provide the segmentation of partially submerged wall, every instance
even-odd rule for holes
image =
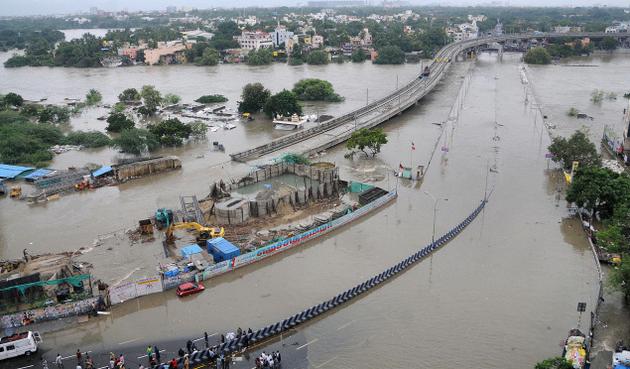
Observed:
[[[121,182],[131,179],[161,172],[173,170],[181,168],[181,162],[179,158],[175,156],[169,156],[126,164],[113,166],[114,172],[117,180]]]

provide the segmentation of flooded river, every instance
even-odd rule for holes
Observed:
[[[390,141],[375,160],[345,160],[342,146],[331,150],[322,159],[339,164],[342,178],[377,180],[379,185],[400,190],[396,202],[366,218],[296,250],[210,281],[206,292],[181,301],[172,293],[150,296],[114,307],[112,315],[46,334],[46,345],[62,352],[74,352],[79,341],[82,349],[121,349],[120,343],[198,336],[201,331],[224,332],[237,326],[254,328],[285,317],[332,296],[393,264],[431,240],[433,200],[424,191],[440,199],[437,215],[437,234],[441,234],[470,213],[487,190],[493,194],[485,211],[463,234],[435,255],[374,292],[304,328],[302,334],[310,343],[305,353],[309,367],[444,367],[525,368],[546,357],[559,355],[566,332],[576,324],[575,305],[581,300],[594,307],[597,281],[592,256],[576,222],[566,220],[566,205],[557,192],[557,180],[549,173],[544,155],[550,138],[520,76],[520,55],[506,54],[500,62],[495,55],[482,55],[474,62],[456,63],[442,85],[414,108],[384,125]],[[37,208],[9,199],[0,200],[0,258],[18,257],[25,246],[33,253],[90,247],[96,235],[131,226],[160,206],[176,207],[179,194],[204,194],[213,180],[241,175],[248,167],[227,162],[227,155],[210,151],[210,144],[205,142],[167,151],[183,158],[182,171],[82,194],[75,194]],[[85,70],[67,69],[0,69],[0,91],[15,91],[30,99],[48,97],[50,102],[83,95],[89,88],[98,87],[110,103],[123,88],[150,83],[164,91],[181,95],[185,103],[203,94],[220,93],[229,96],[232,109],[243,84],[257,80],[276,92],[301,78],[314,77],[329,79],[347,101],[317,106],[334,116],[365,103],[367,89],[369,99],[380,97],[395,87],[397,73],[401,82],[411,79],[419,65],[392,67],[349,64],[319,67],[274,65],[269,67],[221,66],[217,68],[171,67]],[[630,59],[620,58],[592,58],[586,61],[599,67],[582,68],[554,66],[527,69],[538,101],[562,134],[581,124],[563,115],[569,105],[588,112],[593,136],[604,122],[613,122],[623,105],[620,78],[630,65]],[[241,124],[235,130],[216,132],[230,153],[266,141],[276,134],[263,119]],[[439,145],[422,185],[396,181],[388,172],[402,163],[426,164],[438,139]],[[117,153],[109,150],[69,152],[58,156],[51,165],[61,167],[89,162],[110,162]],[[618,99],[592,108],[588,99],[593,88],[617,91]],[[97,128],[103,125],[90,111],[71,124]],[[103,254],[124,267],[127,256]],[[160,252],[135,245],[147,257]]]

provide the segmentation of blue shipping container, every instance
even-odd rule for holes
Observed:
[[[240,255],[240,249],[222,237],[218,237],[213,239],[207,240],[207,249],[209,254],[213,255],[215,263],[218,263],[227,260],[229,260]]]

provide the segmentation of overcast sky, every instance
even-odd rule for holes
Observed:
[[[215,7],[280,6],[284,5],[291,6],[306,4],[307,0],[178,0],[0,0],[0,15],[9,16],[51,14],[63,14],[85,12],[94,6],[107,11],[126,10],[132,11],[139,10],[162,10],[171,5],[179,7],[188,6],[203,9]],[[518,6],[583,6],[602,5],[630,7],[630,0],[499,0],[500,3]],[[411,0],[410,3],[414,5],[427,5],[431,4],[450,5],[471,5],[488,4],[493,0]],[[379,4],[381,0],[371,0],[375,4]]]

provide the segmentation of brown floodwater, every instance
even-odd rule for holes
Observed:
[[[544,156],[549,139],[539,112],[527,96],[520,77],[520,54],[505,54],[501,62],[495,55],[482,54],[477,61],[456,63],[443,83],[416,107],[384,125],[390,141],[376,159],[344,159],[344,147],[333,148],[320,158],[340,165],[342,177],[374,182],[380,186],[399,189],[399,199],[375,214],[288,253],[209,281],[206,292],[181,301],[171,291],[113,307],[112,315],[46,334],[46,344],[63,352],[75,351],[77,341],[84,347],[105,348],[129,341],[138,342],[148,339],[196,336],[203,330],[220,333],[238,327],[258,327],[304,309],[380,271],[431,241],[433,201],[426,191],[439,199],[436,234],[441,234],[469,214],[482,198],[486,187],[493,193],[486,210],[465,232],[438,253],[372,293],[303,329],[307,341],[318,340],[308,347],[308,359],[313,368],[334,356],[334,367],[444,367],[525,368],[546,357],[559,355],[561,342],[577,322],[576,303],[581,300],[594,307],[596,292],[596,276],[589,247],[576,236],[577,224],[563,219],[569,215]],[[17,257],[25,246],[32,252],[59,251],[92,245],[95,236],[135,225],[138,219],[163,206],[176,207],[178,194],[205,195],[211,182],[219,178],[236,177],[249,167],[226,162],[227,155],[211,151],[208,141],[166,151],[183,157],[183,170],[69,197],[37,207],[6,199],[0,201],[0,257]],[[123,88],[151,83],[164,91],[180,94],[186,102],[207,93],[224,93],[234,102],[243,84],[258,80],[275,91],[292,85],[298,79],[311,76],[329,79],[346,99],[344,103],[319,106],[334,115],[365,103],[365,91],[375,98],[394,88],[397,73],[401,82],[409,80],[419,66],[388,67],[348,64],[314,68],[221,66],[217,69],[188,67],[85,70],[63,69],[0,70],[0,90],[21,92],[27,98],[47,97],[59,101],[66,97],[79,97],[88,89],[99,85],[109,103]],[[594,57],[587,62],[600,65],[575,72],[577,67],[547,66],[528,70],[540,105],[551,106],[555,124],[569,132],[572,121],[560,119],[565,106],[587,102],[592,88],[621,89],[618,79],[630,61],[620,56],[610,63]],[[97,248],[87,255],[99,255],[117,276],[153,274],[150,264],[160,260],[160,243],[128,246],[126,238],[114,236],[112,252]],[[264,142],[275,134],[267,121],[241,122],[236,130],[216,132],[230,152]],[[427,164],[437,140],[439,144],[422,185],[395,180],[389,173],[401,163]],[[63,153],[51,166],[111,161],[116,152],[100,150]],[[612,118],[621,101],[606,101],[592,112],[594,126]],[[85,115],[86,126],[97,127],[103,123]],[[567,91],[577,85],[585,85],[574,93]],[[150,260],[140,266],[133,258]],[[590,76],[609,68],[617,71]]]

